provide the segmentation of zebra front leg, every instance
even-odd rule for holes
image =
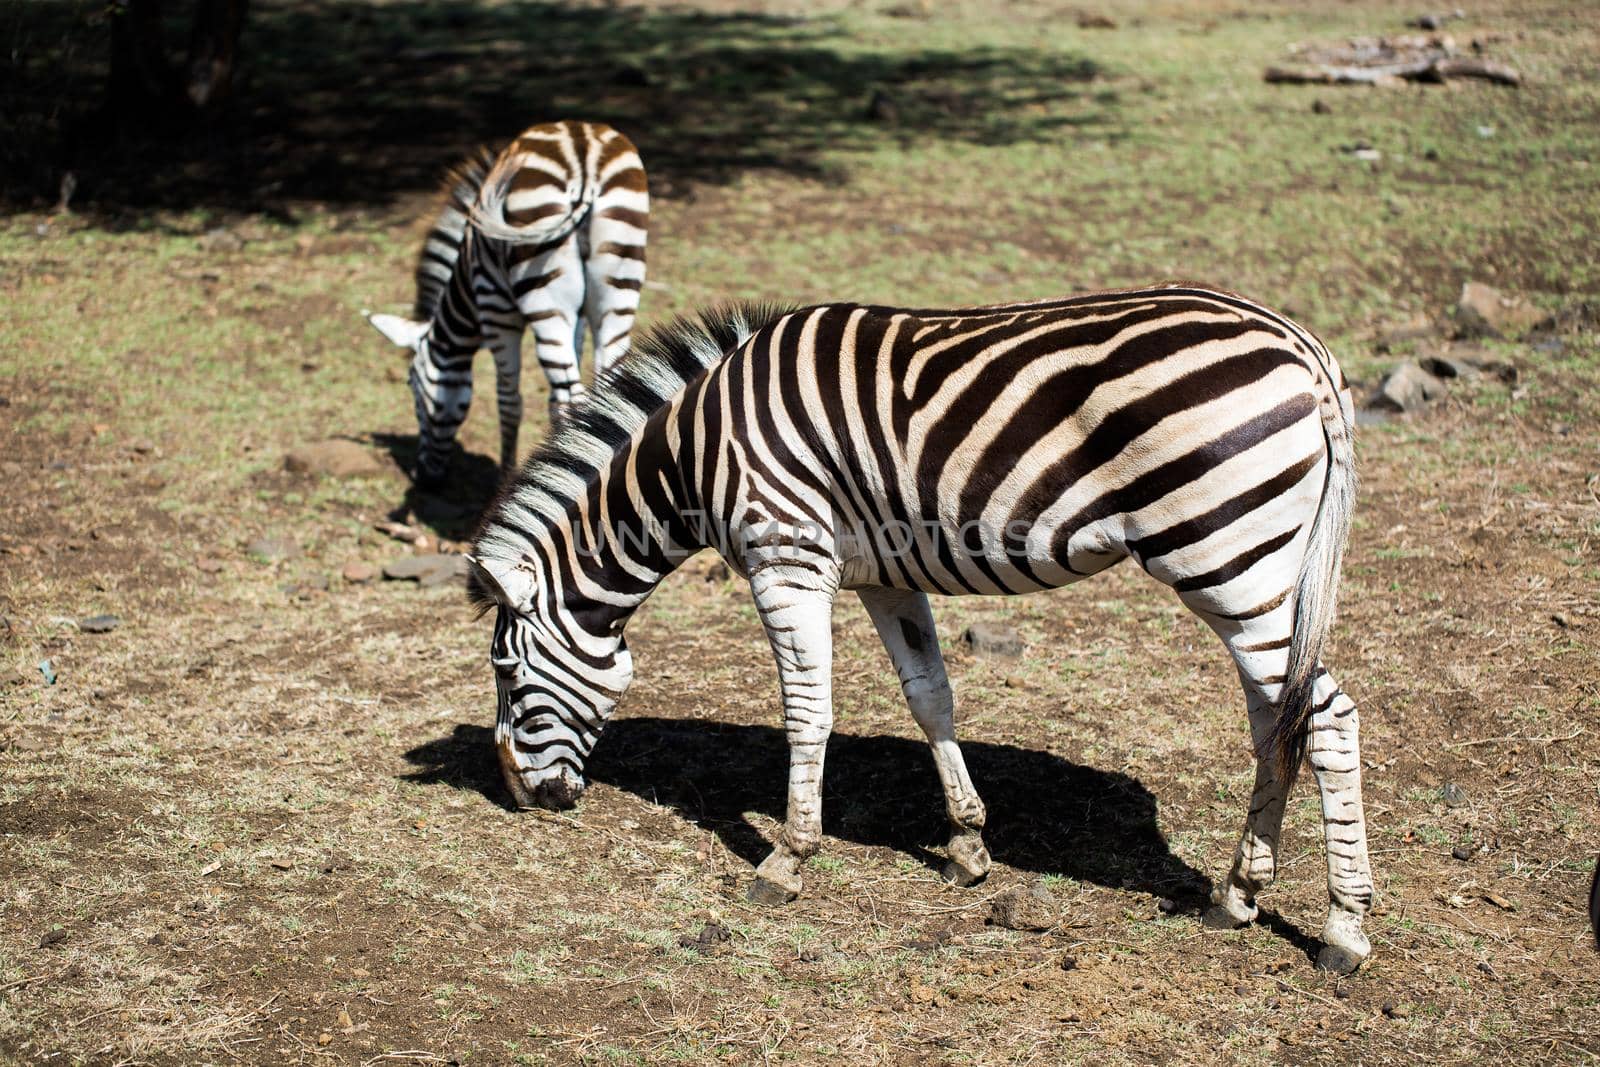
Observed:
[[[959,886],[971,886],[986,877],[992,862],[980,836],[987,814],[972,782],[953,731],[953,698],[928,599],[925,593],[883,588],[870,588],[857,591],[893,661],[911,712],[928,739],[944,794],[951,830],[944,876]]]
[[[1324,671],[1318,679],[1314,691],[1315,708],[1309,726],[1309,759],[1320,790],[1328,868],[1329,910],[1322,936],[1324,945],[1317,958],[1317,968],[1343,974],[1351,973],[1370,955],[1370,943],[1362,928],[1363,920],[1372,905],[1374,890],[1366,839],[1360,775],[1359,715],[1356,705]]]
[[[832,632],[831,623],[833,588],[817,586],[818,573],[769,563],[751,568],[751,589],[778,666],[790,760],[785,823],[771,852],[759,866],[747,896],[753,903],[778,904],[794,899],[804,887],[800,867],[821,846],[821,788],[826,745],[832,726],[831,685]]]
[[[502,477],[508,476],[516,468],[520,427],[523,411],[520,381],[522,333],[519,329],[496,330],[487,340],[496,365],[497,399],[500,433],[500,464]]]

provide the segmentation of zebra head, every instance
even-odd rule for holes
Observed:
[[[557,588],[535,576],[533,561],[526,558],[520,563],[473,558],[470,584],[475,601],[497,611],[489,655],[497,686],[496,746],[504,778],[517,807],[572,808],[587,785],[584,775],[586,761],[633,675],[632,659],[620,631],[603,626],[598,633],[586,628],[584,616],[569,609],[559,596],[539,595],[539,590]]]
[[[470,363],[465,392],[458,382],[450,380],[435,360],[432,350],[433,322],[413,320],[390,314],[363,312],[369,323],[392,343],[412,352],[408,378],[414,400],[419,430],[415,481],[422,487],[436,486],[443,481],[450,449],[456,431],[465,417],[467,404],[470,400]]]

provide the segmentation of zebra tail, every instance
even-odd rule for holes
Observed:
[[[511,223],[505,219],[505,209],[513,181],[521,169],[521,155],[508,151],[501,156],[483,182],[469,213],[469,223],[483,237],[513,244],[554,244],[565,240],[585,218],[592,201],[592,183],[584,183],[589,195],[575,203],[570,203],[563,214],[538,219],[522,227]]]
[[[1333,398],[1321,404],[1324,434],[1328,452],[1327,475],[1297,582],[1286,677],[1280,695],[1275,726],[1263,749],[1277,754],[1279,780],[1291,784],[1305,757],[1322,652],[1334,619],[1344,552],[1348,537],[1357,486],[1352,429],[1353,415],[1347,394],[1333,385]]]

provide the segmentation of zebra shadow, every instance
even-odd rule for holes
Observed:
[[[1135,778],[1122,773],[1083,766],[1049,753],[1002,744],[968,741],[961,744],[973,778],[989,809],[984,838],[995,861],[1020,871],[1064,876],[1098,885],[1168,897],[1189,912],[1203,907],[1211,882],[1172,852],[1158,825],[1156,797]],[[765,856],[770,844],[746,816],[755,813],[782,820],[788,756],[783,730],[774,727],[651,717],[627,717],[610,722],[587,768],[590,783],[610,786],[673,809],[695,825],[713,833],[734,853],[754,866]],[[946,830],[941,791],[928,748],[920,739],[835,732],[829,743],[824,795],[824,830],[828,837],[903,854],[937,870],[942,864]],[[419,768],[408,779],[478,791],[501,806],[509,805],[493,750],[491,729],[459,723],[451,734],[408,751],[405,758]],[[595,804],[594,792],[579,804]]]
[[[484,508],[492,501],[500,485],[500,467],[491,457],[457,447],[452,450],[444,478],[438,486],[422,489],[409,475],[415,468],[418,445],[418,435],[377,432],[369,435],[372,444],[387,451],[398,469],[406,474],[405,493],[387,515],[394,521],[422,524],[440,538],[464,540],[472,533]],[[492,420],[495,412],[490,411],[487,416]]]

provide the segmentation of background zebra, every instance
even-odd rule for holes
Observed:
[[[582,393],[579,364],[586,321],[591,332],[597,369],[609,368],[627,349],[643,283],[649,206],[645,173],[635,147],[615,129],[594,123],[564,122],[528,128],[493,160],[481,151],[451,172],[443,206],[423,245],[416,270],[414,318],[372,313],[367,318],[389,341],[413,351],[409,378],[419,423],[418,482],[435,483],[443,474],[451,445],[471,403],[471,363],[479,347],[488,346],[495,359],[503,473],[515,466],[522,409],[520,382],[522,335],[532,325],[539,361],[549,380],[552,417]]]
[[[839,305],[784,312],[756,309],[715,312],[661,329],[610,375],[506,488],[476,539],[472,584],[480,605],[498,607],[490,652],[498,687],[497,748],[507,783],[519,805],[570,806],[584,789],[583,766],[633,672],[622,631],[635,608],[690,553],[711,544],[749,581],[779,669],[791,765],[786,823],[750,890],[753,900],[782,901],[801,891],[800,863],[820,845],[822,759],[832,723],[830,610],[838,589],[856,589],[893,661],[912,712],[931,744],[951,824],[948,877],[969,884],[990,866],[980,834],[986,815],[953,735],[953,700],[926,594],[1016,594],[1069,584],[1131,556],[1216,631],[1238,666],[1257,755],[1256,784],[1240,846],[1227,879],[1214,893],[1208,925],[1237,926],[1256,917],[1255,895],[1271,882],[1287,789],[1308,748],[1322,797],[1331,899],[1319,966],[1348,973],[1371,951],[1360,925],[1372,898],[1361,798],[1357,710],[1319,663],[1332,612],[1355,487],[1350,397],[1341,371],[1317,339],[1284,318],[1234,295],[1174,285],[948,312]]]

